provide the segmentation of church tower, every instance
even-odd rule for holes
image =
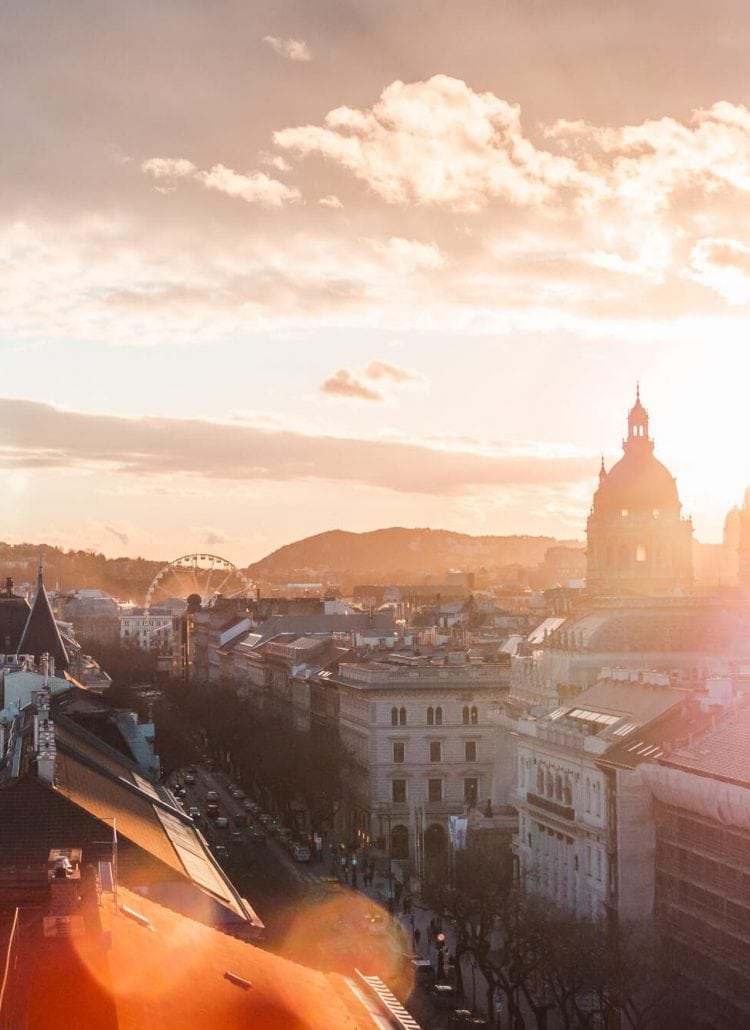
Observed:
[[[690,592],[692,585],[692,522],[683,518],[675,480],[663,464],[654,457],[654,443],[649,434],[649,415],[641,401],[638,387],[635,402],[628,415],[627,436],[623,443],[623,456],[607,473],[603,460],[587,526],[587,587],[591,593],[600,596],[663,596]]]

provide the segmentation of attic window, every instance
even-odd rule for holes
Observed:
[[[658,519],[660,515],[660,512],[658,508],[654,508],[653,511],[653,517],[654,519]]]
[[[629,513],[627,508],[623,508],[621,511],[621,517],[625,518],[626,517],[627,517]]]
[[[642,545],[638,545],[636,549],[636,562],[642,563],[646,561],[646,548]]]

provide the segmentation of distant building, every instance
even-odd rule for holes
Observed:
[[[500,665],[469,663],[463,654],[448,654],[430,659],[390,657],[380,661],[340,662],[337,672],[322,672],[317,677],[321,685],[337,696],[339,736],[354,757],[358,770],[349,785],[342,831],[350,841],[382,840],[391,858],[402,862],[405,877],[410,871],[421,877],[436,878],[447,873],[449,816],[461,816],[490,799],[504,805],[512,780],[515,763],[513,740],[498,729],[498,714],[507,690],[507,671]]]
[[[587,526],[587,588],[592,594],[600,596],[669,595],[690,593],[693,583],[692,556],[692,522],[683,518],[675,480],[663,464],[653,456],[654,443],[649,434],[649,418],[637,392],[635,404],[628,414],[628,434],[623,443],[623,457],[607,472],[602,461],[599,480]]]

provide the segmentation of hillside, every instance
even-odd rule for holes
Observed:
[[[473,536],[449,531],[420,528],[389,528],[363,533],[355,533],[339,530],[325,532],[284,546],[248,568],[248,576],[259,583],[320,582],[351,586],[355,584],[401,582],[421,583],[427,581],[441,582],[447,570],[453,569],[492,573],[512,565],[535,567],[541,563],[548,548],[558,545],[584,547],[580,541],[561,541],[552,537],[512,536]]]

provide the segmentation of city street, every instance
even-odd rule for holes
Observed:
[[[414,959],[430,959],[434,967],[436,952],[428,943],[427,927],[431,912],[414,907],[414,924],[422,929],[419,949],[413,947],[411,918],[390,918],[382,904],[387,892],[387,880],[379,874],[367,889],[360,881],[356,892],[331,875],[331,864],[326,854],[321,862],[296,863],[283,845],[263,827],[259,816],[245,811],[241,801],[231,795],[225,775],[197,768],[193,785],[185,783],[185,770],[175,778],[187,789],[181,802],[187,812],[194,805],[202,812],[197,822],[217,858],[242,895],[247,898],[267,927],[261,946],[301,963],[352,977],[357,967],[366,973],[379,975],[426,1030],[434,1030],[461,1025],[454,1013],[464,1003],[446,990],[447,998],[429,989],[431,969],[416,971]],[[225,828],[216,826],[217,819],[206,817],[206,795],[211,790],[218,795],[219,816],[225,816],[230,824]],[[245,826],[235,826],[235,821],[244,817]],[[482,1025],[479,1021],[463,1025]]]

